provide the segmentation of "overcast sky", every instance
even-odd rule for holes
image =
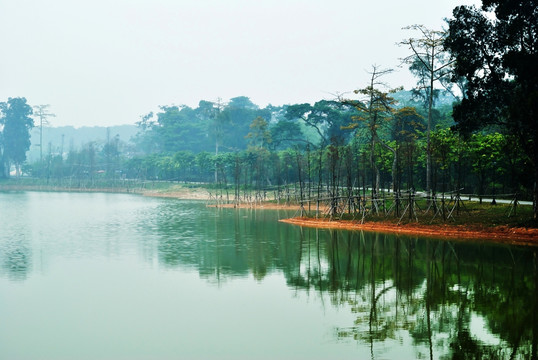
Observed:
[[[99,0],[86,1],[66,0],[0,0],[0,101],[5,101],[10,97],[26,97],[30,105],[50,104],[50,111],[57,115],[50,119],[53,126],[73,125],[80,126],[134,124],[142,115],[157,109],[159,105],[184,104],[195,108],[200,100],[215,101],[220,98],[224,101],[237,96],[247,96],[260,106],[307,102],[311,103],[366,86],[372,64],[398,70],[384,79],[393,87],[403,85],[407,90],[415,82],[406,68],[398,68],[400,58],[408,55],[408,49],[394,45],[414,33],[400,29],[410,24],[420,24],[439,30],[455,6],[480,3],[472,0],[388,0],[382,1],[336,0]]]

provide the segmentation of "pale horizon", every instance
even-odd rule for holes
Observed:
[[[4,1],[0,15],[0,33],[5,55],[0,60],[1,77],[0,102],[15,97],[25,97],[30,105],[50,104],[49,111],[57,116],[50,119],[50,126],[104,126],[133,125],[144,115],[165,105],[185,105],[195,108],[200,100],[214,101],[246,96],[262,108],[270,104],[277,106],[331,99],[367,85],[372,64],[396,70],[384,79],[390,87],[403,86],[408,90],[416,83],[406,66],[399,69],[400,59],[409,54],[409,49],[395,45],[403,39],[418,35],[401,28],[415,23],[440,30],[456,5],[479,4],[470,0],[433,3],[422,0],[403,2],[363,3],[347,0],[328,1],[234,0],[223,2],[215,0],[197,1],[95,1],[91,3],[63,0],[44,1]]]

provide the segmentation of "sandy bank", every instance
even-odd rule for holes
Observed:
[[[207,190],[198,188],[182,188],[180,189],[175,189],[171,191],[143,190],[139,192],[144,196],[155,197],[169,198],[173,198],[187,200],[209,200],[209,194]]]
[[[41,185],[11,184],[0,184],[0,191],[32,191],[55,192],[89,192],[112,193],[129,193],[152,197],[161,197],[182,199],[189,200],[209,200],[209,193],[206,189],[200,188],[176,187],[169,190],[162,190],[148,189],[137,187],[71,187],[63,186]]]

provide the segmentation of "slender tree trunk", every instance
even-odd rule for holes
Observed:
[[[431,192],[431,141],[430,137],[432,118],[433,97],[434,85],[434,74],[433,70],[432,70],[430,74],[430,89],[428,103],[428,110],[427,129],[426,133],[427,139],[427,147],[426,151],[427,153],[426,176],[426,189],[429,196]],[[432,59],[431,70],[433,66],[434,52],[433,54],[434,49],[432,47]]]
[[[370,148],[370,160],[372,175],[372,194],[377,194],[379,190],[379,171],[377,166],[375,162],[375,138],[372,134],[372,138]]]
[[[538,220],[538,166],[535,160],[534,171],[534,179],[533,200],[533,218],[534,220]]]

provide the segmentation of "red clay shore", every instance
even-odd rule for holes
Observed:
[[[383,222],[367,222],[363,223],[347,220],[338,220],[318,219],[302,217],[296,217],[294,218],[279,220],[283,222],[306,227],[372,231],[395,234],[416,235],[439,238],[451,238],[459,240],[472,239],[500,243],[517,245],[538,246],[538,229],[534,228],[516,228],[505,226],[488,227],[476,226],[450,225],[444,225],[398,224]]]
[[[345,220],[336,220],[320,219],[305,217],[295,217],[279,221],[300,226],[316,228],[358,230],[396,234],[411,235],[416,235],[437,238],[449,238],[459,240],[481,240],[489,242],[518,245],[538,246],[538,228],[528,228],[504,226],[498,226],[492,227],[476,225],[456,225],[446,224],[426,225],[415,223],[402,224],[398,225],[390,222],[376,221],[372,221],[361,223],[357,221]],[[269,203],[261,203],[259,204],[241,204],[237,205],[231,204],[209,205],[215,207],[238,208],[249,208],[279,210],[299,210],[299,205],[292,205]]]

